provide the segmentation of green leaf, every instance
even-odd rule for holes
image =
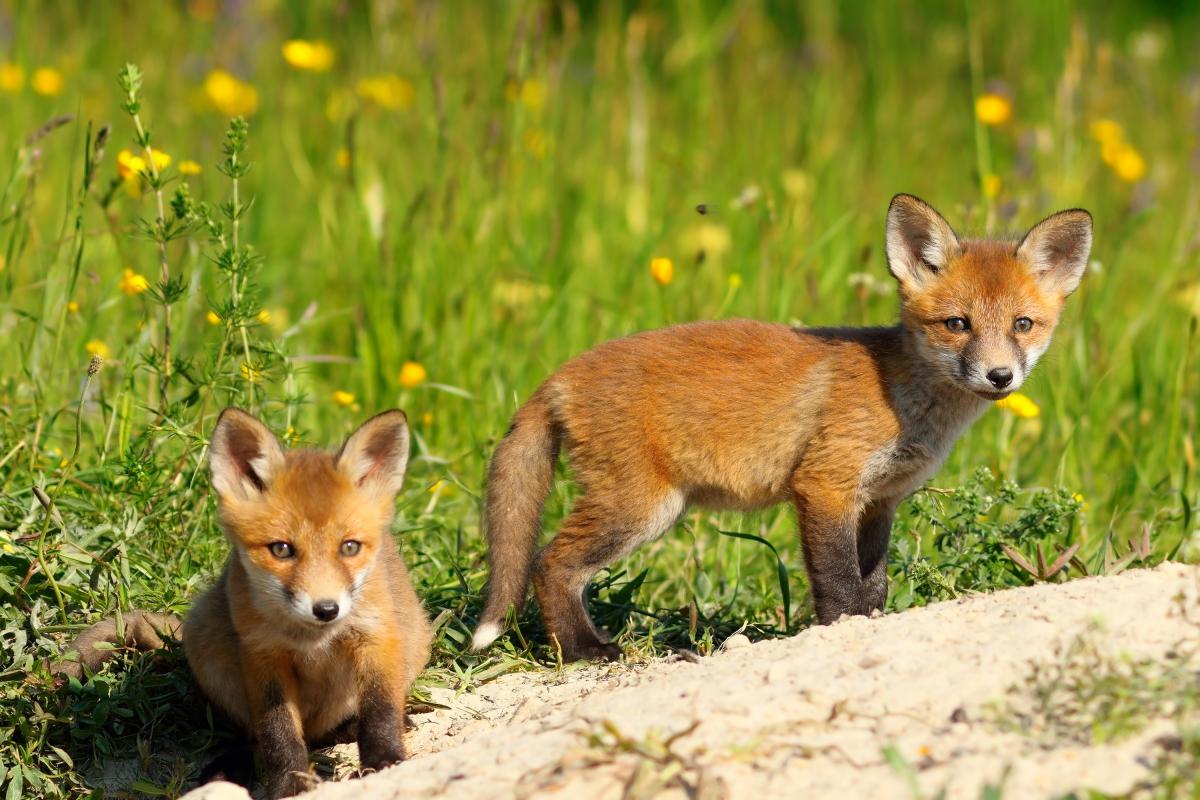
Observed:
[[[14,765],[11,771],[10,778],[7,790],[5,794],[5,800],[21,800],[24,790],[24,781],[22,769],[19,765]]]
[[[784,624],[785,630],[790,631],[791,627],[791,599],[789,583],[789,574],[786,566],[776,548],[770,542],[763,538],[755,535],[741,532],[718,530],[721,535],[753,541],[766,546],[774,556],[776,561],[777,578],[779,583],[784,613]]]

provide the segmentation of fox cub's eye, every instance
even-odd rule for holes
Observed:
[[[945,321],[945,325],[950,331],[955,333],[964,332],[970,329],[970,325],[967,319],[960,317],[951,317]]]
[[[358,554],[361,549],[361,543],[353,540],[347,540],[341,543],[340,550],[341,555],[348,557],[352,557]]]
[[[291,544],[283,541],[272,542],[268,547],[271,553],[274,557],[281,559],[290,559],[294,554],[294,550]]]
[[[1026,333],[1030,331],[1034,324],[1032,320],[1026,317],[1020,317],[1015,320],[1014,325],[1014,330],[1019,333]]]

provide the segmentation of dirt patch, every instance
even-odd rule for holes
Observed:
[[[1196,638],[1200,593],[1200,568],[1169,563],[1153,570],[1013,590],[920,608],[875,619],[858,618],[806,630],[791,639],[752,644],[738,637],[713,657],[632,665],[597,666],[505,676],[470,693],[436,692],[434,700],[447,708],[415,717],[417,728],[408,736],[409,762],[361,780],[328,783],[306,796],[328,800],[367,797],[559,797],[577,799],[635,797],[846,797],[907,798],[946,790],[948,798],[979,798],[984,787],[1004,783],[1004,797],[1047,797],[1086,787],[1121,794],[1146,779],[1163,737],[1175,728],[1165,717],[1116,743],[1048,742],[997,726],[995,705],[1013,685],[1029,681],[1032,663],[1060,660],[1083,632],[1098,649],[1161,660]]]

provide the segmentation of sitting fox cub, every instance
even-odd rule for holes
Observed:
[[[743,320],[686,324],[610,341],[570,361],[541,385],[515,416],[491,463],[487,493],[490,575],[488,600],[473,638],[475,648],[487,647],[500,633],[509,607],[522,607],[531,576],[547,629],[567,659],[618,657],[620,651],[595,628],[584,605],[584,589],[597,570],[667,532],[689,506],[749,510],[791,500],[798,511],[802,547],[818,619],[824,625],[846,614],[868,614],[886,604],[886,551],[895,508],[936,470],[959,435],[994,401],[1019,388],[1047,347],[1065,298],[1076,289],[1087,265],[1092,236],[1091,216],[1084,210],[1061,211],[1033,227],[1020,241],[962,240],[935,210],[915,196],[900,194],[890,204],[886,229],[887,266],[899,284],[900,324],[886,328],[803,329]],[[535,557],[543,506],[560,448],[565,448],[583,492],[553,541]]]
[[[431,630],[389,530],[408,457],[409,439],[404,412],[388,411],[364,423],[336,454],[313,450],[285,451],[261,422],[237,409],[225,410],[212,435],[210,462],[213,486],[218,495],[220,522],[234,550],[218,583],[198,598],[182,625],[173,617],[136,612],[125,619],[124,642],[145,650],[163,646],[159,631],[181,637],[192,672],[208,700],[257,740],[271,798],[291,796],[308,787],[308,744],[357,739],[362,766],[374,770],[403,760],[406,694],[429,657]],[[72,645],[83,665],[95,670],[112,652],[91,645],[115,639],[112,620],[95,625]],[[60,671],[79,675],[79,664],[66,663]]]

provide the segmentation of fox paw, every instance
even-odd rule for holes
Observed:
[[[593,644],[579,645],[563,650],[563,661],[567,662],[584,660],[614,662],[620,660],[623,651],[617,645],[610,643],[597,643]]]
[[[361,771],[366,772],[377,771],[402,762],[405,758],[405,753],[401,742],[386,742],[376,741],[369,743],[359,741]]]
[[[288,771],[271,776],[268,782],[268,797],[272,800],[279,800],[301,794],[316,787],[320,780],[308,772]]]

